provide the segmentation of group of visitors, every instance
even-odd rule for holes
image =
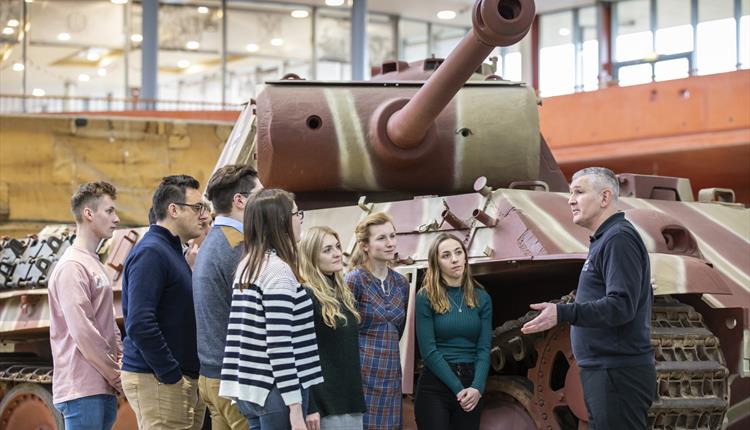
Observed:
[[[105,182],[83,184],[72,197],[71,206],[77,225],[77,237],[52,272],[49,290],[51,313],[50,336],[54,361],[53,398],[69,429],[110,429],[115,421],[118,394],[124,394],[135,413],[140,429],[200,429],[208,408],[213,429],[385,430],[402,428],[402,381],[399,341],[405,329],[410,283],[392,268],[398,246],[395,223],[383,212],[368,214],[353,231],[356,245],[346,268],[339,234],[328,226],[314,226],[301,233],[304,216],[291,193],[278,189],[263,189],[252,167],[231,164],[214,172],[205,190],[215,215],[210,231],[211,211],[200,192],[198,180],[184,174],[164,178],[153,194],[149,230],[127,256],[122,274],[122,310],[125,331],[122,343],[113,308],[112,285],[96,252],[101,241],[111,237],[118,224],[115,187]],[[483,395],[490,366],[492,300],[471,274],[465,242],[450,233],[439,233],[429,247],[426,272],[414,303],[418,346],[424,363],[417,386],[414,411],[420,429],[479,429]],[[603,325],[607,314],[633,320],[621,303],[640,302],[638,313],[649,313],[650,293],[628,287],[635,282],[645,285],[643,270],[635,274],[617,265],[618,292],[593,304],[534,305],[542,314],[523,328],[529,333],[550,328],[562,320],[586,326]],[[581,328],[573,350],[595,366],[619,365],[642,366],[643,381],[651,379],[653,354],[640,337],[649,328],[634,322],[628,362],[580,352],[588,333]],[[574,215],[597,227],[612,214],[595,212],[596,201],[586,201],[588,183],[575,184]],[[625,231],[624,244],[644,254],[628,222],[615,215],[603,225],[611,232]],[[619,255],[604,247],[604,263],[591,259],[592,268],[609,270]],[[596,410],[601,399],[587,395],[589,410]],[[581,373],[594,382],[600,377],[592,371]],[[597,300],[597,292],[587,292],[589,300]],[[650,386],[643,385],[642,390],[644,402]]]

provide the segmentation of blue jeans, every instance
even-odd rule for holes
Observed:
[[[289,418],[289,409],[285,404],[277,387],[275,385],[267,396],[265,405],[261,406],[247,401],[238,400],[237,403],[238,408],[242,414],[247,419],[250,430],[286,430],[291,429],[291,424]],[[309,391],[303,388],[302,393],[302,406],[303,416],[305,416],[308,406]]]
[[[65,430],[110,430],[116,420],[117,408],[117,400],[114,395],[102,394],[79,398],[54,404],[64,417]]]

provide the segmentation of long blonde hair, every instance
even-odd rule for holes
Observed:
[[[468,263],[468,253],[464,243],[452,234],[446,233],[440,233],[432,244],[428,252],[428,268],[422,284],[420,294],[426,294],[434,311],[440,315],[449,311],[451,306],[447,295],[445,283],[443,279],[439,264],[439,247],[442,242],[452,239],[459,243],[464,253],[465,259],[465,267],[461,283],[464,294],[464,302],[468,307],[473,308],[477,306],[478,299],[476,297],[475,288],[484,288],[473,279],[470,266]]]
[[[305,232],[299,244],[300,273],[306,280],[306,285],[321,305],[322,316],[325,324],[335,329],[337,318],[347,321],[342,311],[342,305],[354,315],[358,323],[361,322],[361,317],[356,309],[353,294],[344,281],[342,271],[334,272],[332,280],[320,270],[318,259],[326,236],[331,235],[340,243],[340,237],[334,230],[327,226],[311,227]]]
[[[349,261],[349,267],[352,268],[361,267],[371,272],[369,256],[363,249],[363,245],[368,244],[371,235],[370,231],[370,227],[390,223],[393,227],[393,222],[389,216],[383,212],[377,212],[369,215],[363,220],[358,223],[355,229],[356,245]]]
[[[298,253],[292,225],[292,210],[294,206],[294,195],[281,189],[269,189],[261,190],[251,196],[246,204],[244,215],[244,239],[245,255],[243,259],[245,263],[239,278],[239,286],[240,290],[255,282],[260,273],[262,267],[267,261],[267,252],[274,251],[281,260],[290,266],[296,278],[302,282],[299,272],[297,263]]]

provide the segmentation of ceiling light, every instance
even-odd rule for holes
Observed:
[[[36,97],[41,97],[45,96],[46,92],[42,89],[38,88],[34,88],[32,91],[32,95]],[[27,1],[28,3],[28,0]]]
[[[309,16],[309,12],[306,10],[294,10],[291,12],[291,16],[294,18],[306,18]]]
[[[7,26],[10,27],[16,27],[20,24],[18,20],[14,19],[10,19],[9,21],[8,19]]]
[[[100,60],[101,57],[99,53],[95,51],[89,51],[86,56],[87,60],[90,61],[95,62],[99,60]]]
[[[107,69],[105,68],[99,68],[97,71],[97,75],[101,77],[105,77],[107,74]]]
[[[26,3],[33,3],[33,0],[25,0]]]
[[[246,50],[249,52],[256,52],[259,50],[259,46],[256,44],[253,43],[246,45]]]
[[[12,70],[18,72],[22,71],[26,68],[25,67],[22,63],[14,63],[12,66]]]
[[[188,41],[185,46],[186,46],[186,49],[191,50],[195,50],[199,49],[200,45],[200,43],[196,41]]]
[[[284,40],[280,38],[274,38],[270,40],[270,44],[273,46],[282,46],[284,42]]]
[[[209,12],[209,8],[204,6],[201,6],[197,8],[198,13],[203,14],[208,14]]]
[[[105,67],[109,66],[112,62],[112,59],[110,58],[103,58],[99,63],[100,66]]]
[[[325,0],[325,4],[329,6],[340,6],[344,4],[344,0]]]
[[[3,34],[8,35],[13,34],[15,30],[11,27],[4,27],[2,31]]]
[[[80,74],[78,77],[78,81],[82,82],[86,82],[90,81],[90,76],[87,74]]]
[[[570,34],[570,29],[563,27],[558,30],[558,34],[561,36],[569,36]]]
[[[450,20],[455,19],[456,15],[456,12],[452,10],[442,10],[444,11],[439,11],[437,14],[437,18],[441,19],[442,20]]]
[[[71,37],[69,33],[66,33],[62,32],[64,33],[60,33],[57,35],[57,39],[60,41],[67,41],[71,39]]]
[[[128,2],[128,0],[109,0],[114,4],[127,4]]]
[[[132,34],[130,38],[132,42],[137,43],[139,43],[143,41],[143,36],[140,34]]]
[[[190,61],[183,59],[181,61],[180,59],[177,63],[178,68],[183,69],[185,69],[191,66],[191,65]]]

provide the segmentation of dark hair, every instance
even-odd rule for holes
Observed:
[[[476,288],[484,288],[474,280],[471,270],[471,266],[468,261],[469,255],[465,243],[456,236],[450,233],[440,233],[434,240],[429,248],[427,256],[428,266],[422,285],[421,294],[426,294],[433,310],[438,314],[442,314],[450,310],[451,306],[447,293],[444,287],[444,282],[439,264],[440,257],[439,252],[439,246],[444,242],[448,240],[455,240],[460,246],[463,252],[465,260],[464,263],[465,266],[461,286],[463,289],[464,301],[470,309],[478,306],[479,301],[476,295]]]
[[[153,207],[150,207],[148,213],[148,223],[151,224],[155,224],[156,222],[156,218]]]
[[[110,183],[102,181],[88,183],[82,184],[73,195],[71,199],[71,210],[77,223],[82,221],[82,212],[85,207],[96,210],[99,202],[99,199],[105,195],[109,195],[112,200],[116,200],[116,188]]]
[[[257,172],[251,167],[247,165],[236,164],[224,166],[217,170],[210,178],[206,190],[206,196],[211,202],[215,211],[219,213],[225,214],[230,212],[232,207],[232,200],[235,194],[248,192],[256,186],[257,182]]]
[[[274,250],[279,258],[290,266],[297,279],[302,281],[298,268],[298,253],[292,225],[292,210],[294,206],[294,195],[281,189],[263,189],[251,196],[245,208],[244,217],[244,227],[245,265],[240,275],[240,289],[256,280],[267,257],[266,253],[270,250]]]
[[[156,221],[160,221],[165,219],[167,215],[167,210],[170,204],[175,203],[185,203],[186,193],[186,188],[198,189],[200,185],[196,179],[187,175],[173,175],[164,177],[154,193],[152,199],[152,209]]]

